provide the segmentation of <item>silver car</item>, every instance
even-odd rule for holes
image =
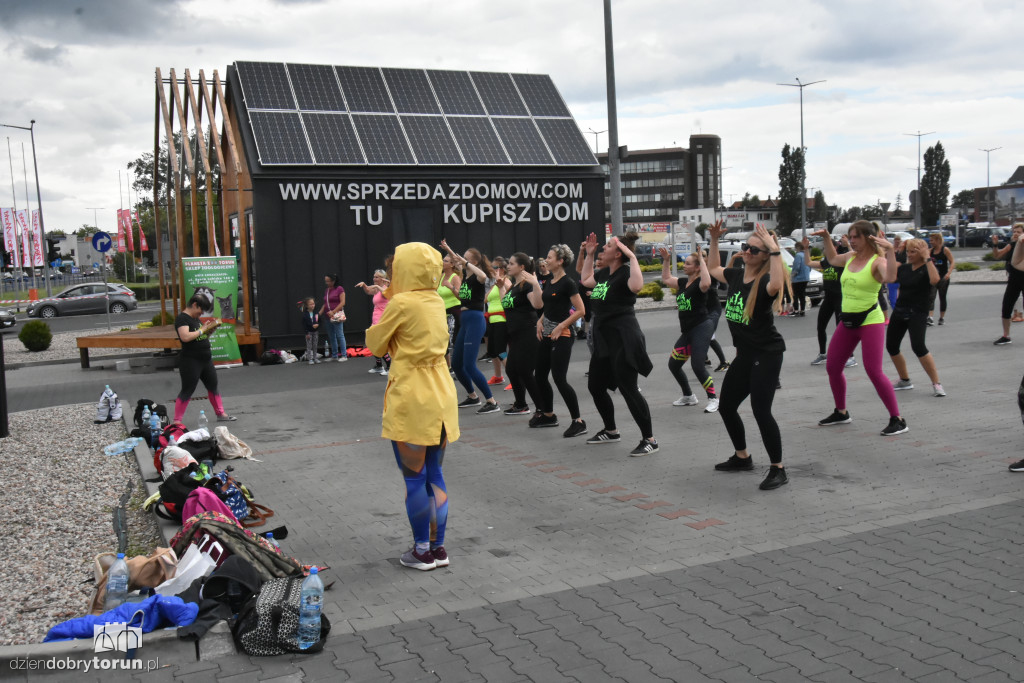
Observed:
[[[26,310],[28,317],[51,318],[66,315],[103,313],[107,310],[108,298],[104,296],[104,283],[87,283],[68,288],[51,298],[42,299],[29,305]],[[109,297],[109,312],[117,314],[136,309],[138,305],[134,292],[124,285],[118,284],[106,284]]]
[[[15,312],[7,309],[0,309],[0,328],[5,329],[12,327],[16,324]]]

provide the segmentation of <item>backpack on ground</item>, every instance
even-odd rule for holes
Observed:
[[[172,539],[170,545],[181,558],[191,544],[199,545],[200,550],[209,553],[218,564],[231,555],[238,555],[252,566],[263,580],[292,576],[300,576],[303,571],[302,565],[296,560],[285,555],[265,538],[241,526],[236,520],[215,512],[204,512],[185,519],[181,530]],[[275,535],[288,532],[283,528],[274,531]]]
[[[107,386],[101,396],[97,404],[97,411],[94,423],[101,424],[121,419],[122,415],[122,408],[120,400],[117,394]]]
[[[322,650],[331,627],[328,617],[321,612],[321,630],[319,640],[308,649],[299,648],[298,630],[301,599],[301,588],[305,577],[300,575],[268,581],[262,585],[258,594],[247,602],[240,611],[233,629],[234,638],[240,649],[248,655],[257,656],[272,656],[290,653],[315,653]]]
[[[169,424],[167,409],[163,404],[156,404],[155,401],[145,398],[140,398],[137,402],[134,414],[134,423],[135,427],[149,431],[149,426],[148,422],[143,425],[142,415],[146,407],[151,407],[155,404],[156,406],[156,411],[161,420],[161,425],[165,426]]]
[[[181,422],[172,422],[165,427],[163,431],[157,438],[157,447],[153,451],[153,462],[155,470],[159,473],[163,472],[162,461],[162,451],[170,442],[172,435],[176,441],[189,430]]]
[[[158,488],[158,493],[148,499],[145,504],[145,509],[151,511],[159,517],[172,521],[181,522],[184,505],[190,493],[196,489],[202,487],[203,482],[193,478],[192,474],[198,471],[198,466],[193,463],[189,467],[179,470],[168,477]]]

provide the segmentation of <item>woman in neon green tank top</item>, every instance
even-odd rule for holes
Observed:
[[[461,284],[461,277],[455,271],[451,255],[445,255],[442,262],[443,266],[442,276],[437,290],[445,305],[449,340],[448,350],[446,356],[446,362],[450,370],[451,360],[452,345],[458,331],[460,308],[461,304],[458,295]]]
[[[826,364],[836,408],[831,415],[818,422],[823,427],[850,423],[852,419],[846,408],[846,383],[843,367],[859,343],[862,347],[862,363],[868,376],[890,415],[889,423],[881,432],[884,437],[908,432],[906,422],[901,416],[893,387],[882,369],[886,323],[884,315],[878,307],[878,296],[881,285],[895,281],[898,266],[892,244],[879,235],[876,226],[867,221],[861,220],[851,224],[848,234],[851,251],[844,254],[837,253],[826,230],[818,232],[826,237],[824,258],[833,266],[845,268],[841,277],[842,301],[841,319],[829,345]]]

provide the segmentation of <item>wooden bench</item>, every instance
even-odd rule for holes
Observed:
[[[181,349],[181,344],[173,325],[166,325],[147,328],[127,330],[92,336],[78,337],[75,342],[80,352],[81,367],[85,369],[89,368],[89,349],[94,348],[173,349]],[[255,346],[257,358],[262,352],[262,342],[259,330],[253,326],[247,335],[240,326],[236,331],[236,336],[239,346]]]

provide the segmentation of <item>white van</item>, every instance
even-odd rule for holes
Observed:
[[[833,227],[831,234],[834,241],[838,240],[842,237],[847,235],[849,230],[853,223],[840,223]]]

